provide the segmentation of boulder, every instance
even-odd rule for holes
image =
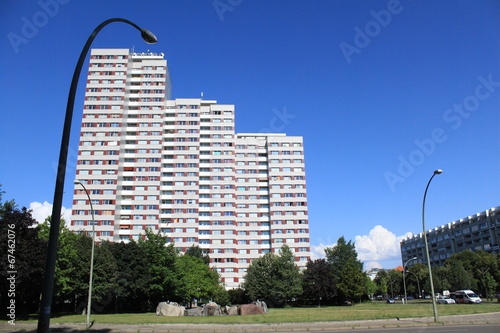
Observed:
[[[228,315],[236,315],[240,314],[238,312],[238,306],[234,305],[230,307],[229,308],[227,312]]]
[[[220,316],[223,314],[219,305],[213,302],[209,302],[209,303],[203,305],[202,310],[202,315],[205,316]]]
[[[267,304],[263,301],[258,300],[250,304],[254,304],[258,306],[263,309],[264,313],[268,313],[268,309]]]
[[[186,309],[184,315],[187,316],[202,316],[202,310],[200,308],[196,307],[194,308]]]
[[[245,305],[240,305],[238,311],[239,315],[247,315],[264,314],[264,310],[259,306],[254,304],[243,304]]]
[[[162,303],[159,303],[156,309],[156,315],[159,316],[184,316],[185,308],[186,307],[180,306],[176,303],[164,302],[160,302]]]

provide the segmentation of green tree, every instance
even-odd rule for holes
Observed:
[[[391,296],[391,298],[398,296],[403,293],[402,271],[392,269],[388,271],[387,281],[388,287],[388,292]]]
[[[99,313],[106,312],[108,307],[112,303],[117,286],[117,274],[118,274],[116,262],[111,250],[111,246],[109,242],[105,242],[95,245],[94,271],[93,274],[92,309],[92,313]]]
[[[473,272],[476,279],[478,288],[481,294],[485,296],[488,300],[493,300],[497,286],[500,284],[500,276],[498,276],[499,266],[497,258],[498,256],[481,250],[476,252],[477,256],[477,260],[473,268]],[[496,275],[499,279],[494,279]]]
[[[63,220],[60,228],[60,232],[58,248],[58,254],[55,273],[56,309],[60,311],[69,311],[66,305],[72,304],[72,310],[78,313],[82,313],[87,311],[90,273],[90,266],[92,250],[92,239],[89,235],[73,233],[67,229]],[[109,248],[110,244],[106,242],[101,244],[96,244],[94,254],[94,258],[92,292],[92,313],[98,313],[103,312],[112,300],[114,291],[116,290],[116,278],[117,270],[115,260]],[[48,238],[48,234],[50,229],[50,216],[44,223],[40,234],[42,238]]]
[[[374,278],[374,282],[376,286],[376,294],[380,294],[384,296],[384,297],[388,297],[388,272],[385,270],[379,270],[377,273],[376,277]]]
[[[448,279],[449,275],[449,270],[447,267],[441,266],[437,266],[432,269],[434,288],[436,293],[441,293],[445,290],[449,290],[451,289],[451,285]]]
[[[349,301],[353,306],[355,300],[361,300],[362,296],[366,294],[367,287],[366,280],[367,276],[360,268],[360,262],[350,257],[343,268],[340,272],[341,278],[337,284],[338,292],[341,296],[343,301]]]
[[[480,280],[481,290],[485,291],[484,292],[484,296],[490,301],[494,301],[493,300],[495,296],[495,291],[498,284],[492,275],[488,273],[484,273],[486,274],[482,276]]]
[[[115,293],[114,308],[114,312],[144,312],[148,311],[148,288],[151,278],[149,264],[142,250],[136,242],[132,240],[128,243],[121,242],[119,243],[112,243],[110,248],[116,262],[117,268],[117,277]]]
[[[39,297],[41,290],[46,255],[47,243],[38,237],[39,227],[31,214],[31,211],[23,207],[19,209],[13,200],[5,202],[0,202],[0,288],[2,295],[0,302],[2,309],[6,309],[11,299],[14,299],[16,303],[16,318],[19,319],[30,313],[36,312],[38,309]],[[11,289],[11,277],[15,283],[15,288]],[[0,316],[7,316],[7,311],[2,311]]]
[[[450,281],[453,281],[452,289],[456,289],[460,286],[468,286],[458,288],[460,289],[465,288],[474,290],[488,298],[492,297],[496,288],[499,284],[500,280],[499,270],[498,255],[491,254],[481,250],[476,252],[466,250],[451,256],[446,260],[445,265],[448,269]]]
[[[282,306],[301,294],[302,290],[302,278],[298,268],[295,264],[295,259],[289,247],[285,244],[280,250],[279,254],[268,253],[252,262],[248,269],[245,279],[244,287],[248,292],[252,300],[261,299],[271,306]]]
[[[373,297],[374,296],[377,289],[377,286],[374,281],[372,281],[370,277],[367,275],[365,275],[365,294]]]
[[[465,289],[475,289],[477,285],[472,272],[469,270],[465,269],[463,261],[457,260],[450,260],[452,261],[446,262],[445,266],[448,272],[447,276],[447,280],[449,281],[450,286],[452,290]]]
[[[325,303],[331,302],[336,295],[336,286],[332,270],[330,264],[324,259],[318,259],[314,261],[308,261],[306,269],[303,273],[303,299],[309,299],[315,301],[320,307],[322,302]]]
[[[479,258],[479,254],[470,250],[465,250],[458,253],[456,253],[451,256],[446,261],[448,264],[452,262],[457,261],[461,262],[463,266],[469,268],[467,269],[471,269],[473,268],[477,265]]]
[[[75,312],[79,313],[83,313],[86,311],[88,296],[89,281],[92,238],[87,235],[82,233],[75,239],[74,246],[78,254],[73,263],[75,267],[74,273],[75,273],[73,282],[74,284],[73,293],[75,308]]]
[[[175,263],[178,257],[178,253],[172,244],[168,244],[168,237],[163,236],[159,233],[155,233],[147,228],[145,239],[140,239],[138,243],[145,257],[149,264],[149,273],[151,277],[148,288],[148,307],[150,311],[154,310],[159,302],[171,299],[175,300],[175,286],[176,280]]]
[[[188,255],[196,258],[200,258],[204,263],[208,265],[210,262],[210,258],[208,255],[208,254],[203,253],[203,250],[197,245],[193,245],[185,251],[185,255]]]
[[[363,265],[357,258],[357,253],[354,244],[350,241],[346,242],[345,238],[341,236],[334,247],[325,249],[327,262],[331,265],[334,278],[334,283],[338,289],[337,304],[343,304],[347,301],[352,301],[356,298],[360,297],[361,289],[366,287],[366,283],[364,283],[366,275],[363,271]],[[359,284],[352,284],[349,279],[361,284],[361,288]]]
[[[72,310],[76,312],[82,312],[86,311],[88,299],[88,293],[90,273],[90,266],[92,250],[92,239],[89,235],[71,232],[67,228],[64,220],[61,219],[55,275],[55,308],[59,311],[70,311],[67,307],[68,304],[72,305]],[[116,282],[117,268],[116,262],[109,243],[105,242],[95,246],[93,274],[92,295],[92,312],[103,312],[113,299],[113,295],[117,288]],[[39,234],[42,239],[48,240],[50,229],[50,225],[51,217],[48,217],[42,225]]]
[[[325,252],[327,261],[331,264],[332,270],[333,275],[339,280],[342,271],[346,263],[353,259],[357,262],[357,254],[355,249],[355,245],[350,241],[348,243],[342,235],[337,241],[337,243],[334,247],[330,248],[325,248]],[[362,269],[362,264],[359,262],[360,269]]]
[[[217,272],[212,270],[204,263],[202,259],[187,255],[182,255],[177,260],[175,264],[177,275],[177,279],[176,292],[178,296],[183,298],[183,300],[191,304],[194,299],[202,300],[208,300],[213,299],[214,296],[221,292],[221,286],[219,282],[219,276]]]
[[[55,271],[54,294],[54,311],[74,311],[77,304],[75,296],[77,287],[82,289],[84,282],[80,281],[83,277],[80,270],[81,268],[79,262],[81,253],[78,250],[76,244],[78,239],[82,237],[88,237],[81,234],[77,234],[70,231],[66,226],[65,220],[61,219],[58,243],[57,257]],[[40,226],[39,237],[48,242],[50,230],[50,224],[51,218],[49,215]]]
[[[418,298],[423,297],[422,293],[422,289],[425,288],[424,283],[428,277],[428,270],[426,265],[422,263],[416,263],[408,268],[409,276],[407,281],[409,281],[407,285],[408,285],[408,293],[413,294]]]
[[[229,293],[222,285],[219,285],[219,286],[216,290],[215,294],[213,296],[213,301],[218,304],[222,306],[226,306],[231,304]]]
[[[234,288],[236,289],[232,289],[228,290],[229,300],[230,304],[247,304],[251,302],[251,299],[246,289],[241,288]]]

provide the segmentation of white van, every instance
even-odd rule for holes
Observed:
[[[482,303],[482,301],[480,297],[471,290],[458,290],[452,293],[451,292],[451,297],[454,298],[456,303],[469,304],[477,304]]]

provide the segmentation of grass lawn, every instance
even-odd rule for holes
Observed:
[[[432,303],[411,303],[404,305],[400,303],[395,304],[375,303],[368,302],[351,306],[306,307],[271,309],[268,314],[260,315],[205,317],[160,317],[152,313],[128,314],[100,314],[92,315],[90,319],[100,323],[133,324],[187,323],[238,323],[243,324],[262,323],[298,322],[331,321],[366,320],[375,319],[429,317],[433,316]],[[466,305],[460,304],[438,305],[438,315],[447,315],[470,314],[494,312],[500,312],[500,303],[485,303],[477,305]],[[85,323],[86,315],[68,315],[51,319],[51,323]]]

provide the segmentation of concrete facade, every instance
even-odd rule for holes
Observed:
[[[456,253],[466,250],[476,251],[481,250],[495,254],[500,254],[500,206],[498,206],[484,211],[441,226],[428,231],[427,237],[429,246],[429,252],[430,260],[432,265],[442,265],[447,258]],[[425,247],[423,233],[421,233],[405,239],[400,242],[403,263],[415,256],[419,259],[408,262],[408,266],[418,263],[427,263],[425,253]]]
[[[96,239],[117,242],[143,238],[146,227],[166,235],[181,252],[194,245],[198,245],[211,257],[211,266],[219,272],[226,288],[238,287],[242,282],[248,266],[252,260],[268,252],[276,252],[286,243],[294,252],[298,266],[304,268],[310,255],[309,226],[303,141],[302,137],[271,133],[235,134],[234,105],[220,105],[215,100],[191,99],[170,99],[170,79],[167,63],[162,54],[148,53],[132,53],[127,49],[94,49],[91,53],[81,128],[76,177],[88,189],[94,207]],[[71,231],[91,233],[92,227],[90,206],[84,191],[78,184],[74,189]]]

